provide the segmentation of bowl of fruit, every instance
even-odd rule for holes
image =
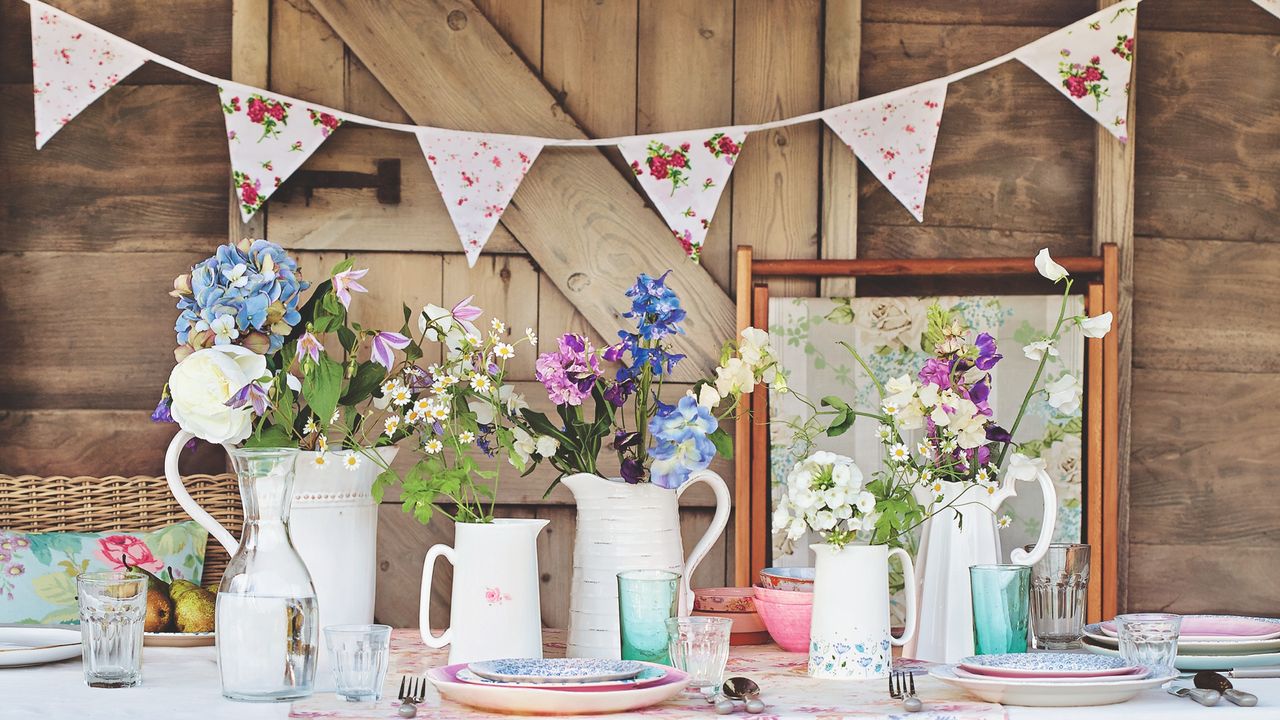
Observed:
[[[165,580],[153,573],[146,573],[148,578],[147,609],[144,624],[144,645],[180,647],[214,645],[214,629],[216,585],[202,587],[184,579]]]

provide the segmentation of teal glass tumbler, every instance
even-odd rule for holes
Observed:
[[[975,565],[970,567],[974,642],[975,654],[979,655],[1027,652],[1029,603],[1031,567],[1023,565],[1003,565]]]
[[[676,616],[680,577],[679,573],[660,570],[632,570],[617,574],[621,647],[621,657],[625,660],[636,660],[670,665],[667,620]]]

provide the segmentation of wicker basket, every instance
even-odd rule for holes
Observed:
[[[18,476],[0,475],[0,527],[29,532],[102,532],[106,531],[145,532],[190,519],[171,495],[165,477],[139,476],[78,477],[22,475]],[[194,500],[237,538],[243,525],[242,507],[235,476],[231,474],[209,475],[184,476],[186,489]],[[204,584],[220,581],[229,559],[228,552],[211,536],[207,545],[202,580]]]

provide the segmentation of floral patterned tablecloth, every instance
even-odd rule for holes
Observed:
[[[887,697],[887,682],[818,680],[807,677],[805,655],[785,652],[773,645],[733,647],[725,674],[750,676],[763,688],[762,698],[769,705],[764,715],[750,716],[739,712],[734,717],[766,720],[800,718],[825,718],[895,719],[907,717],[900,702]],[[399,703],[395,698],[402,674],[420,675],[446,662],[447,651],[426,648],[416,629],[395,629],[392,634],[390,667],[382,700],[375,703],[350,703],[326,692],[293,704],[290,718],[392,718]],[[1004,720],[1005,712],[1001,705],[975,701],[924,675],[916,676],[917,693],[925,700],[925,711],[909,715],[914,720]],[[683,718],[698,716],[719,717],[700,696],[686,696],[631,714],[608,717]],[[418,717],[447,720],[512,717],[477,710],[443,700],[431,688],[426,702],[420,706]],[[564,656],[564,631],[548,630],[545,634],[545,654],[548,658]]]

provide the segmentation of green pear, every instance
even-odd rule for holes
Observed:
[[[214,630],[215,606],[215,599],[214,594],[202,588],[194,586],[186,589],[176,598],[175,612],[177,629],[181,632],[187,633],[210,632]]]
[[[190,590],[202,589],[200,587],[189,581],[181,579],[177,579],[170,584],[169,595],[175,601],[177,601]]]

